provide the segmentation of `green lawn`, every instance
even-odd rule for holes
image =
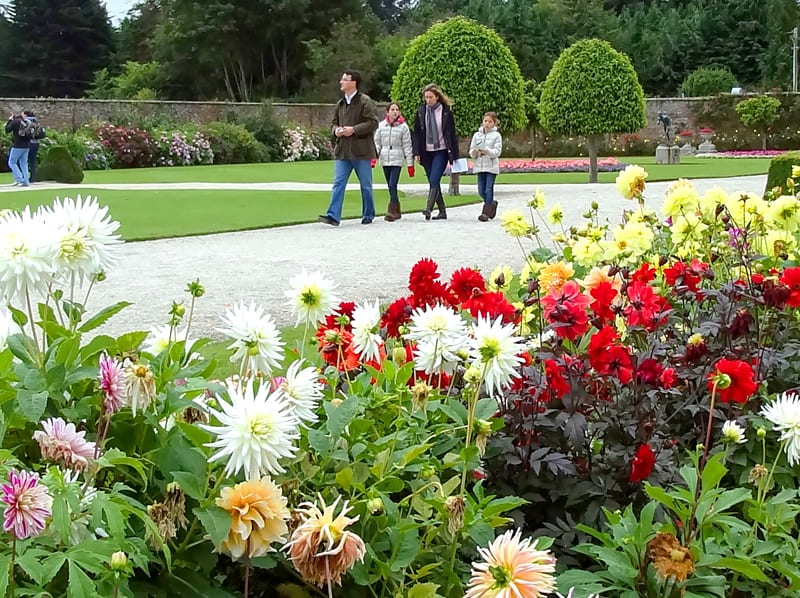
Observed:
[[[0,208],[22,209],[27,205],[34,207],[51,202],[56,195],[74,197],[78,194],[98,196],[101,205],[108,205],[113,218],[121,223],[120,232],[124,239],[130,241],[266,228],[315,221],[327,208],[330,196],[329,192],[283,191],[183,190],[135,191],[102,190],[83,187],[72,192],[67,190],[34,189],[0,194]],[[358,218],[361,211],[360,191],[347,191],[343,214],[343,218]],[[419,212],[424,208],[425,197],[419,196],[401,199],[403,210],[410,213]],[[446,199],[450,207],[480,202],[477,196],[465,195]],[[376,189],[375,196],[377,213],[382,216],[388,200],[388,191]]]
[[[213,182],[224,183],[282,182],[331,183],[333,175],[333,163],[329,161],[317,162],[306,162],[153,168],[98,171],[86,171],[84,184]],[[678,178],[712,178],[764,174],[769,170],[770,158],[683,158],[680,165],[656,165],[654,156],[619,158],[621,162],[639,164],[649,171],[648,181],[671,180]],[[497,184],[542,184],[583,183],[588,181],[588,173],[523,173],[519,174],[504,174],[497,179]],[[410,179],[403,168],[400,184],[425,183],[424,172],[418,167],[416,178]],[[600,173],[600,182],[613,182],[617,173]],[[375,184],[381,184],[385,182],[381,168],[374,170]],[[13,182],[10,173],[0,174],[0,184]],[[475,177],[467,175],[462,180],[467,184],[474,184]],[[353,175],[351,182],[357,181]]]

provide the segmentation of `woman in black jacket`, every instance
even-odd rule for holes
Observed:
[[[431,219],[442,220],[447,218],[445,205],[441,188],[441,180],[448,163],[453,163],[459,156],[458,139],[450,100],[436,84],[429,84],[423,88],[423,104],[419,107],[412,136],[415,160],[423,165],[429,184],[429,190],[426,208],[423,212],[426,220],[429,220],[435,203],[439,212]]]

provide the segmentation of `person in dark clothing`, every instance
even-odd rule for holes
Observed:
[[[40,145],[40,139],[44,138],[44,129],[38,126],[38,122],[36,116],[32,111],[27,110],[23,112],[23,117],[37,125],[36,130],[37,134],[29,140],[29,153],[28,157],[29,173],[29,179],[31,183],[36,181],[37,158]]]
[[[332,132],[335,137],[334,160],[334,179],[330,203],[326,214],[319,216],[319,221],[328,225],[338,226],[341,220],[345,189],[351,173],[354,169],[360,184],[362,199],[362,224],[371,224],[375,215],[372,178],[371,160],[377,157],[374,141],[374,133],[379,123],[379,114],[374,102],[366,95],[357,90],[362,78],[359,72],[352,70],[345,70],[340,80],[340,88],[344,95],[336,105],[332,122]]]
[[[413,148],[415,160],[421,163],[425,171],[429,184],[429,190],[426,208],[423,212],[426,220],[443,220],[447,218],[446,208],[441,189],[441,180],[448,163],[452,163],[459,158],[458,139],[450,100],[436,84],[429,84],[423,88],[423,104],[419,107],[412,135]],[[436,216],[430,217],[435,203],[439,211]]]
[[[15,182],[13,186],[21,186],[26,187],[30,186],[30,180],[28,170],[28,160],[30,141],[28,137],[19,135],[21,125],[23,124],[23,115],[19,114],[16,115],[12,114],[9,118],[5,126],[5,131],[12,134],[12,146],[9,151],[8,158],[8,165],[12,173]]]

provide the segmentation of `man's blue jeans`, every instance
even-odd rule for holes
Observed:
[[[12,148],[9,150],[8,165],[16,182],[20,183],[24,186],[28,186],[30,182],[28,171],[28,162],[29,148]]]
[[[334,179],[330,203],[327,213],[329,217],[337,222],[341,222],[343,204],[346,186],[352,171],[355,171],[360,184],[362,200],[362,219],[372,221],[375,216],[375,211],[372,178],[372,170],[369,159],[363,160],[334,160]]]

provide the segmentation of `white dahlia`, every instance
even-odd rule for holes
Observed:
[[[787,392],[780,395],[771,403],[762,407],[761,415],[773,424],[775,430],[782,433],[780,439],[784,444],[790,466],[796,465],[800,460],[800,397],[796,394]]]
[[[305,269],[290,279],[290,289],[284,292],[288,300],[287,304],[291,307],[293,315],[297,316],[297,325],[306,324],[315,324],[320,321],[338,305],[339,299],[334,292],[335,284],[318,271],[309,274]]]
[[[524,361],[520,354],[526,350],[524,339],[515,336],[516,328],[514,324],[503,325],[502,318],[498,318],[493,321],[480,315],[473,329],[473,336],[470,340],[470,356],[473,366],[484,371],[484,383],[490,395],[501,394],[502,388],[508,385],[512,377],[519,377],[517,367]]]
[[[259,306],[252,302],[247,306],[243,301],[235,303],[232,309],[226,309],[226,313],[222,320],[226,327],[216,329],[234,341],[227,348],[236,350],[229,361],[242,363],[246,361],[249,368],[255,372],[259,371],[268,374],[275,368],[279,366],[283,358],[283,343],[273,317],[265,313],[263,307]]]
[[[27,206],[24,211],[7,213],[0,221],[0,291],[9,302],[18,294],[23,294],[29,291],[44,290],[53,279],[56,256],[56,247],[54,243],[54,230],[40,217],[32,216]]]
[[[380,359],[380,348],[384,343],[383,338],[375,332],[380,329],[381,314],[379,304],[377,300],[373,303],[366,302],[363,304],[355,307],[352,318],[353,348],[360,356],[363,361],[374,361]]]
[[[278,464],[281,458],[292,457],[296,451],[295,441],[299,438],[298,421],[293,412],[292,407],[281,392],[270,393],[269,384],[262,384],[255,394],[251,379],[243,389],[236,385],[227,386],[229,402],[217,396],[220,410],[208,409],[220,425],[210,425],[200,424],[202,428],[217,436],[216,440],[206,446],[218,449],[208,462],[226,460],[225,473],[231,477],[242,470],[247,480],[259,478],[266,474],[278,474],[286,471]]]
[[[316,408],[323,395],[322,390],[322,385],[319,380],[320,375],[316,367],[310,366],[302,369],[304,360],[300,359],[292,363],[287,370],[285,377],[281,379],[277,385],[277,392],[283,395],[291,407],[296,418],[302,422],[313,422],[317,421]]]

